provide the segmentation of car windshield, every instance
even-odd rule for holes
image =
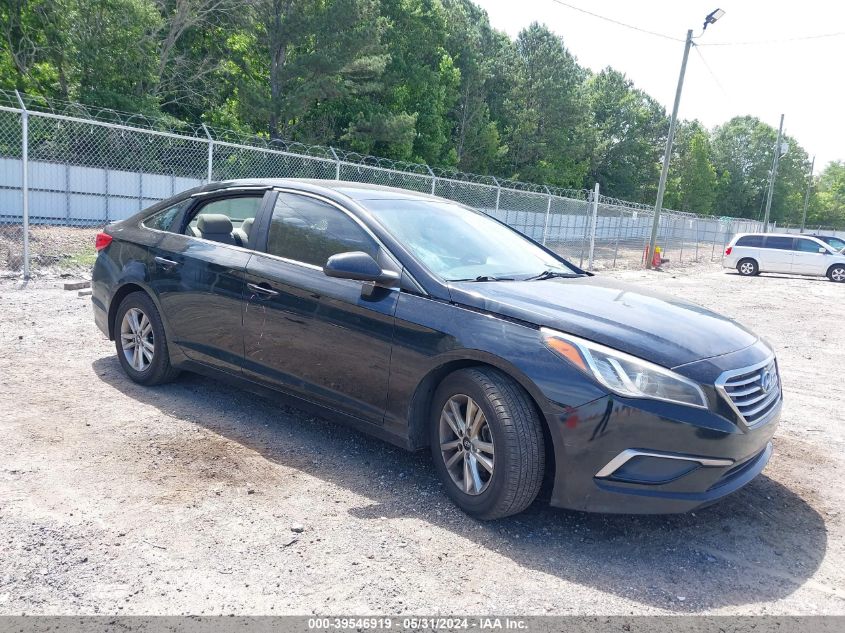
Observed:
[[[551,255],[523,235],[483,214],[446,201],[404,199],[376,199],[363,202],[378,222],[436,275],[447,281],[466,281],[521,280],[533,277],[576,276],[577,271]]]

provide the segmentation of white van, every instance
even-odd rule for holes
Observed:
[[[845,254],[837,251],[824,242],[812,236],[771,233],[736,234],[726,249],[722,265],[727,268],[734,268],[743,276],[753,276],[765,272],[799,274],[803,275],[826,276],[834,282],[845,282]]]

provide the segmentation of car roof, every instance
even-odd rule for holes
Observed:
[[[372,200],[378,199],[439,200],[444,199],[422,192],[418,192],[400,188],[366,183],[320,179],[268,179],[236,179],[209,183],[201,186],[193,192],[198,193],[245,187],[292,187],[309,191],[335,192],[357,201]]]
[[[778,233],[771,232],[767,233],[757,232],[750,233],[741,233],[737,234],[737,238],[747,236],[755,236],[778,237],[784,237],[793,238],[802,237],[806,238],[810,237],[814,238],[818,238],[818,236],[806,234]]]

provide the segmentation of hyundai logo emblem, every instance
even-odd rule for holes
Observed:
[[[760,387],[764,393],[768,393],[771,389],[773,385],[774,379],[774,375],[769,368],[763,370],[760,380]]]

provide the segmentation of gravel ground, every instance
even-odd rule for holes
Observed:
[[[845,614],[845,527],[841,511],[845,505],[845,384],[840,373],[845,361],[842,309],[845,287],[826,281],[775,275],[746,279],[709,265],[672,273],[629,271],[610,274],[688,298],[736,317],[772,342],[778,350],[787,399],[771,465],[752,485],[712,507],[692,514],[664,517],[589,515],[535,505],[522,515],[491,523],[474,522],[448,503],[425,454],[409,454],[332,423],[196,376],[186,375],[172,385],[151,389],[135,385],[122,375],[112,346],[94,326],[89,299],[59,289],[57,280],[40,279],[26,287],[11,279],[0,283],[0,614],[348,614],[397,613],[596,614],[694,613],[731,614]]]

